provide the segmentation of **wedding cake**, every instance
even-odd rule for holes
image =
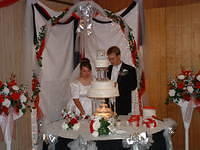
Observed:
[[[107,68],[109,65],[109,61],[108,60],[104,58],[105,59],[101,58],[103,59],[97,59],[95,62],[96,69],[97,68]]]
[[[116,83],[110,80],[100,81],[102,80],[98,81],[99,80],[92,82],[91,87],[89,90],[87,95],[89,96],[87,97],[96,98],[107,98],[119,96],[119,94],[118,87]]]
[[[97,50],[97,54],[95,63],[96,71],[96,80],[92,82],[90,89],[88,91],[87,96],[93,99],[92,102],[92,110],[95,116],[101,116],[107,119],[112,117],[114,113],[112,111],[110,107],[109,109],[107,104],[105,104],[105,100],[107,98],[112,98],[112,100],[114,104],[114,111],[115,113],[116,112],[116,108],[115,101],[114,97],[119,96],[118,85],[118,84],[113,81],[109,80],[107,77],[107,69],[109,65],[109,62],[106,55],[105,50]],[[96,108],[98,103],[101,103],[98,108]],[[104,104],[102,104],[103,102]]]
[[[112,81],[107,78],[107,67],[109,66],[109,62],[106,56],[105,51],[106,50],[97,50],[97,54],[95,66],[96,67],[97,75],[96,79],[93,83],[92,81],[91,87],[88,92],[88,97],[100,99],[105,98],[109,98],[119,96],[118,88],[117,83],[116,83]]]
[[[99,69],[106,68],[109,66],[109,62],[106,56],[105,51],[106,50],[97,50],[97,56],[95,61],[95,65],[97,70]]]

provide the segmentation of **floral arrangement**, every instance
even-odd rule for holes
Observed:
[[[92,135],[92,136],[96,137],[104,135],[108,135],[110,134],[115,130],[112,119],[107,120],[102,117],[96,116],[94,118],[93,116],[93,120],[92,118],[89,125],[90,125],[90,132]]]
[[[189,101],[193,99],[194,99],[196,104],[200,104],[200,72],[196,73],[198,74],[193,74],[193,72],[191,71],[182,71],[181,73],[177,75],[176,79],[169,81],[168,86],[169,91],[168,94],[167,105],[170,101],[179,104],[179,102],[184,101]]]
[[[80,120],[79,115],[78,117],[75,113],[71,112],[67,112],[64,108],[62,111],[62,116],[64,120],[63,125],[62,123],[62,127],[64,130],[68,130],[71,129],[77,131],[80,127],[80,125],[79,118]]]
[[[5,82],[0,81],[0,114],[7,115],[9,114],[10,108],[13,108],[14,113],[19,117],[20,117],[26,112],[27,104],[29,99],[28,94],[25,87],[23,85],[19,85],[18,87],[16,80],[15,79],[15,75],[11,75],[11,77],[9,81]]]

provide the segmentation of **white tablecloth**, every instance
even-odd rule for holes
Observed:
[[[127,121],[129,117],[130,116],[119,116],[120,121],[121,119],[121,123],[120,125],[117,129],[118,132],[110,135],[108,136],[93,137],[90,132],[89,129],[89,122],[88,120],[84,120],[80,121],[80,127],[78,131],[68,130],[67,131],[63,129],[62,128],[62,123],[65,121],[63,120],[58,121],[48,124],[46,128],[46,134],[51,134],[55,136],[59,136],[64,138],[75,139],[80,135],[86,140],[108,140],[119,139],[123,139],[129,137],[131,134],[138,133],[146,131],[151,134],[157,133],[158,132],[168,127],[169,126],[168,123],[160,121],[158,121],[158,126],[154,128],[146,128],[145,126],[135,127],[128,125]]]

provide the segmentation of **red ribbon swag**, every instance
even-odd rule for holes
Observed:
[[[15,3],[20,0],[0,0],[0,8],[5,7],[6,7]]]

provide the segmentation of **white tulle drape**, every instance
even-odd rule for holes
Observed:
[[[44,115],[44,118],[50,121],[58,120],[61,116],[60,112],[63,107],[66,106],[68,94],[67,91],[67,86],[72,73],[73,61],[73,22],[64,25],[48,26],[48,31],[46,39],[46,45],[43,53],[42,66],[40,74],[41,89],[40,96],[40,106]],[[40,27],[48,23],[35,8],[35,12],[36,28],[39,32]],[[55,12],[47,7],[40,3],[39,4],[46,9],[51,16],[55,16],[59,14],[59,12]]]

